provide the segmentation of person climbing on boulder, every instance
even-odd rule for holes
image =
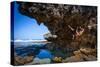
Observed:
[[[74,39],[82,35],[84,31],[84,30],[85,29],[80,26],[76,28],[76,30],[69,25],[68,26],[72,32],[72,39]]]

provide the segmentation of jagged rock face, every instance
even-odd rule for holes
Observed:
[[[44,25],[48,27],[49,30],[52,35],[57,35],[57,38],[52,39],[52,38],[48,40],[50,41],[54,43],[55,43],[56,46],[59,47],[67,49],[67,47],[74,49],[74,47],[78,49],[80,45],[81,41],[82,42],[81,38],[82,40],[81,36],[78,38],[76,38],[74,34],[75,34],[77,29],[81,27],[85,30],[83,34],[82,33],[83,40],[85,36],[86,38],[85,37],[86,41],[88,37],[87,37],[90,33],[92,37],[92,35],[90,31],[89,33],[88,26],[91,23],[98,24],[96,23],[97,15],[97,7],[95,6],[88,6],[72,5],[58,4],[54,4],[48,3],[50,4],[43,3],[39,3],[23,2],[18,2],[19,6],[19,8],[18,8],[21,14],[25,15],[31,18],[35,18],[38,22],[37,23],[39,24],[44,23]],[[95,43],[93,42],[92,44],[94,43],[95,45],[96,43],[96,35],[94,35],[94,39],[93,41],[95,41]],[[73,45],[72,42],[72,41],[77,41],[79,42],[75,42]],[[94,18],[94,20],[91,19]],[[92,22],[89,21],[92,20]],[[76,45],[74,44],[77,43]],[[74,28],[74,32],[73,30]],[[95,32],[96,34],[96,31]],[[91,42],[91,39],[90,40]]]

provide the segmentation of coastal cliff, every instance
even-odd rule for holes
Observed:
[[[46,27],[47,25],[47,27],[50,32],[50,34],[46,34],[43,36],[47,35],[51,35],[50,37],[46,37],[47,40],[53,43],[47,46],[47,47],[51,47],[53,48],[49,50],[57,49],[62,50],[67,53],[69,51],[73,53],[73,51],[76,51],[82,49],[80,48],[85,48],[96,49],[97,47],[97,7],[95,6],[90,6],[74,5],[58,4],[53,4],[49,3],[49,4],[44,3],[40,3],[24,2],[16,2],[20,5],[19,6],[18,8],[20,13],[31,18],[35,18],[36,19],[38,24],[40,25],[42,22]]]

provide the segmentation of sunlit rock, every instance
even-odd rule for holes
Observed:
[[[57,35],[53,35],[50,33],[48,33],[44,35],[44,37],[45,39],[54,38],[54,39],[57,38]]]
[[[62,62],[62,58],[60,57],[54,57],[53,60],[53,62],[57,63],[61,63]]]

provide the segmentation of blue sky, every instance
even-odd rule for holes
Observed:
[[[18,5],[16,2],[14,5],[14,39],[44,39],[43,35],[47,33],[48,32],[49,32],[47,27],[46,26],[45,27],[43,23],[40,25],[38,25],[36,20],[23,15],[19,13],[18,9]]]

